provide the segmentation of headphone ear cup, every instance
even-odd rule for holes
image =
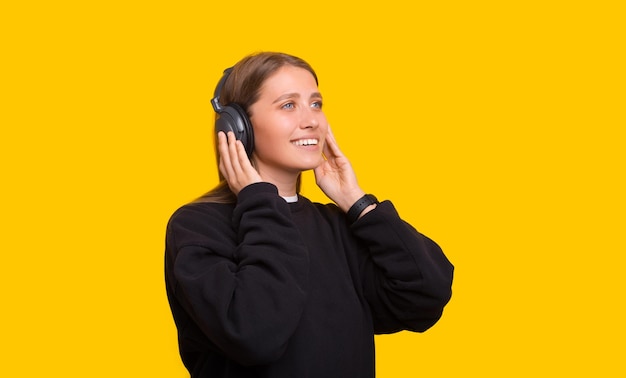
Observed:
[[[237,140],[241,141],[247,153],[248,157],[251,157],[254,144],[254,137],[251,123],[245,111],[237,104],[233,103],[226,106],[222,107],[218,113],[218,117],[215,122],[215,131],[216,135],[220,131],[227,133],[229,130],[233,132]]]

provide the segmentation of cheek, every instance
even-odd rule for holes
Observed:
[[[251,118],[252,130],[254,136],[255,148],[263,145],[267,142],[269,129],[267,126],[266,120],[261,117],[254,117],[256,118]]]
[[[281,151],[282,147],[279,148],[281,141],[288,140],[288,136],[286,136],[281,133],[281,129],[274,124],[270,124],[260,122],[253,124],[254,142],[254,150],[259,157],[267,158],[271,156],[274,156]]]
[[[267,143],[274,144],[279,141],[284,140],[288,140],[291,136],[294,128],[293,123],[288,117],[266,117],[262,118],[258,118],[252,121],[252,127],[255,138],[255,144],[257,140]]]
[[[324,116],[320,122],[320,128],[325,135],[328,132],[329,126],[327,119]]]

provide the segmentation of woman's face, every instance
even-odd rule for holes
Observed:
[[[261,89],[259,99],[250,107],[251,119],[254,135],[255,147],[254,152],[255,166],[264,179],[282,179],[286,174],[291,175],[315,168],[323,162],[322,151],[328,129],[327,121],[322,109],[322,98],[313,75],[305,69],[292,66],[283,66],[265,81]]]

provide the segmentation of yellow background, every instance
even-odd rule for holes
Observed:
[[[456,267],[453,298],[439,323],[423,335],[404,333],[377,337],[378,377],[485,377],[624,376],[624,223],[624,85],[624,13],[614,1],[362,1],[347,5],[337,0],[309,2],[24,1],[4,3],[0,8],[2,213],[0,377],[185,377],[163,286],[164,223],[177,207],[213,186],[216,178],[211,131],[213,115],[209,100],[222,70],[245,55],[260,50],[279,50],[306,58],[318,71],[326,112],[340,145],[353,163],[364,190],[392,200],[405,218],[440,243]],[[308,174],[303,193],[316,200],[325,200]]]

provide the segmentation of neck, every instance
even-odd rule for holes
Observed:
[[[296,184],[295,182],[291,184],[286,185],[285,183],[280,183],[273,181],[268,181],[275,185],[278,189],[279,195],[283,197],[289,197],[297,195]]]
[[[298,173],[294,175],[291,174],[287,175],[273,175],[266,172],[259,172],[264,181],[271,183],[277,187],[280,196],[285,197],[289,197],[297,195],[297,185],[300,174]]]

